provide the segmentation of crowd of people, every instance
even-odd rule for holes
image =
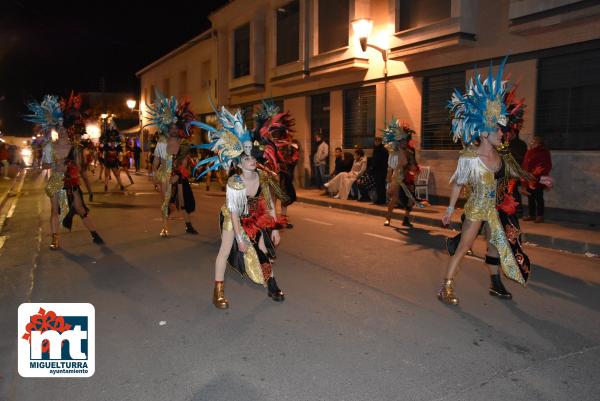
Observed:
[[[211,175],[215,175],[226,195],[219,217],[221,245],[216,259],[213,304],[220,309],[229,308],[224,283],[226,265],[267,289],[267,295],[279,303],[286,298],[275,279],[273,264],[281,237],[280,230],[293,228],[286,212],[296,199],[294,184],[295,169],[300,158],[300,149],[294,137],[294,120],[289,112],[283,112],[272,102],[264,101],[254,117],[254,130],[247,129],[241,111],[232,113],[224,107],[215,111],[219,125],[215,127],[196,120],[188,102],[180,102],[157,91],[154,104],[147,105],[149,126],[156,126],[157,134],[151,144],[147,167],[156,189],[160,193],[161,239],[170,237],[170,214],[181,211],[187,234],[198,234],[189,217],[197,208],[190,182],[206,178],[208,191]],[[445,304],[458,305],[454,282],[462,259],[470,250],[481,230],[489,241],[485,261],[490,271],[490,294],[507,300],[513,297],[502,284],[501,274],[525,286],[530,273],[530,263],[520,244],[519,199],[524,195],[529,197],[529,220],[543,222],[544,210],[543,189],[552,187],[550,154],[538,137],[532,138],[529,150],[519,137],[525,105],[502,78],[503,63],[496,78],[491,75],[484,80],[478,75],[469,84],[464,95],[456,90],[450,101],[453,138],[463,146],[452,181],[453,186],[448,207],[442,219],[443,225],[449,223],[459,196],[463,191],[467,194],[461,234],[446,241],[450,257],[438,297]],[[96,145],[85,139],[85,114],[81,109],[81,98],[72,94],[68,101],[48,94],[41,103],[29,103],[31,114],[26,118],[45,133],[37,162],[51,171],[46,190],[51,206],[51,250],[59,249],[59,226],[71,229],[74,216],[79,216],[94,242],[101,245],[104,241],[95,228],[80,185],[85,185],[91,202],[94,198],[88,174],[98,170],[106,192],[112,176],[121,190],[125,189],[120,177],[124,173],[132,185],[131,168],[140,169],[141,148],[134,142],[124,145],[114,122],[104,119],[100,142]],[[328,173],[329,146],[321,134],[315,134],[316,150],[312,158],[316,186],[335,198],[365,200],[388,207],[384,225],[390,227],[394,208],[400,206],[406,211],[401,224],[411,228],[410,214],[413,207],[425,207],[428,203],[415,196],[415,179],[419,172],[415,148],[411,144],[413,129],[398,120],[392,120],[375,141],[370,159],[362,148],[355,147],[351,155],[336,147],[333,172]],[[192,126],[209,132],[209,143],[196,145],[189,142]],[[59,136],[53,141],[48,134],[55,130]]]

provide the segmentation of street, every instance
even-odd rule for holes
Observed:
[[[230,269],[226,274],[225,292],[231,309],[218,311],[212,304],[214,262],[219,246],[218,213],[225,196],[215,184],[209,193],[195,186],[196,211],[191,218],[200,235],[186,235],[181,215],[174,212],[168,239],[160,239],[159,196],[145,176],[133,176],[136,182],[123,193],[115,191],[114,178],[108,187],[114,192],[96,193],[89,212],[107,245],[95,245],[77,217],[72,232],[61,232],[61,250],[50,251],[49,202],[44,192],[44,180],[37,170],[29,170],[0,236],[0,356],[0,400],[14,401],[59,400],[196,400],[296,400],[598,400],[600,389],[600,260],[538,247],[525,247],[534,267],[527,289],[503,279],[515,299],[506,302],[488,295],[489,276],[481,259],[486,243],[480,238],[473,257],[465,259],[455,285],[460,306],[445,306],[436,299],[448,258],[442,243],[449,230],[416,224],[414,229],[383,227],[383,218],[296,202],[288,211],[294,229],[283,231],[274,272],[287,300],[280,304],[270,301],[265,290]],[[96,309],[96,371],[92,378],[52,379],[21,378],[17,372],[17,306],[23,302],[90,302]],[[95,191],[103,186],[94,180]]]

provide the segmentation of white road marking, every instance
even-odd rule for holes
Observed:
[[[330,223],[324,222],[321,221],[308,218],[304,218],[303,220],[308,221],[317,224],[319,224],[328,226],[332,226],[334,224]]]
[[[406,244],[406,242],[402,240],[396,239],[398,238],[393,238],[380,235],[372,233],[364,233],[362,234],[370,236],[387,240],[399,243]]]

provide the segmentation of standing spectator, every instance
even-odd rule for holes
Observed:
[[[530,142],[530,148],[525,154],[522,166],[524,170],[532,174],[536,179],[529,182],[526,194],[528,195],[529,216],[522,220],[529,221],[533,220],[537,223],[543,223],[544,219],[544,203],[543,194],[545,186],[540,183],[540,177],[547,176],[550,172],[552,167],[551,156],[549,150],[544,145],[541,137],[535,135]]]
[[[322,135],[319,133],[315,134],[315,138],[317,146],[317,150],[314,155],[313,161],[315,168],[315,174],[316,184],[317,188],[322,189],[326,175],[327,167],[327,162],[329,155],[329,146],[323,139]]]
[[[141,149],[137,141],[135,141],[134,144],[133,154],[134,158],[135,170],[136,173],[139,173],[140,168],[141,154]]]
[[[7,180],[9,179],[8,175],[9,165],[9,153],[6,144],[2,142],[1,144],[0,142],[0,169],[2,169],[3,175],[3,179]]]
[[[376,137],[374,141],[374,146],[372,160],[372,168],[375,180],[377,198],[374,204],[386,204],[386,182],[388,163],[388,151],[384,146],[381,137]]]

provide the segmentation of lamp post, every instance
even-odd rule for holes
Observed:
[[[388,71],[387,67],[388,57],[388,50],[372,44],[368,44],[368,39],[373,27],[373,23],[372,19],[366,18],[359,18],[361,19],[356,19],[351,22],[354,33],[358,37],[362,52],[366,52],[368,47],[372,48],[380,52],[384,62],[384,67],[383,71],[384,77],[384,124],[386,123],[387,113],[387,91]]]
[[[137,101],[133,99],[128,99],[126,102],[127,107],[133,112],[138,112],[139,128],[139,142],[140,140],[139,146],[142,151],[141,153],[143,154],[144,145],[144,141],[142,127],[143,122],[142,119],[141,102],[140,104],[140,108],[136,110]],[[137,164],[136,167],[136,173],[138,173],[137,168]],[[141,159],[141,154],[140,157]]]

